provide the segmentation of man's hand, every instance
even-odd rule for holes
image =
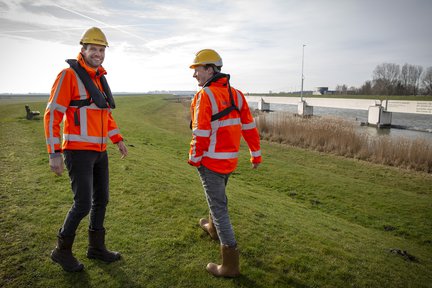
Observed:
[[[63,157],[59,156],[60,157],[50,158],[49,161],[49,165],[51,169],[56,175],[61,176],[63,172],[64,168],[63,161]]]
[[[257,169],[260,164],[261,163],[252,163],[252,169]]]
[[[119,150],[122,156],[121,155],[121,159],[125,158],[128,154],[127,148],[123,141],[119,141],[117,144]]]

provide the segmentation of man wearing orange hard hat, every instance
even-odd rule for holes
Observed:
[[[105,246],[105,233],[104,222],[106,209],[109,198],[109,184],[108,157],[106,149],[108,137],[117,146],[123,159],[128,152],[116,123],[113,118],[111,110],[115,108],[115,103],[105,76],[106,72],[102,66],[105,56],[105,50],[108,44],[105,34],[98,27],[92,27],[84,32],[80,40],[81,50],[76,59],[65,60],[70,66],[59,73],[53,85],[45,113],[44,120],[45,133],[50,167],[55,174],[62,175],[64,168],[63,160],[66,165],[70,179],[74,198],[73,204],[69,211],[57,236],[57,245],[51,254],[52,260],[59,264],[65,271],[72,272],[83,270],[84,266],[73,256],[72,249],[76,231],[82,219],[90,213],[88,230],[89,244],[86,257],[103,261],[109,263],[120,259],[120,253],[107,250]],[[62,142],[60,129],[63,122]]]
[[[250,161],[254,169],[258,167],[261,162],[261,154],[259,134],[245,98],[242,92],[230,86],[230,75],[221,73],[221,69],[223,65],[222,59],[216,51],[211,49],[203,49],[196,53],[194,61],[189,68],[194,69],[193,77],[197,80],[201,90],[195,94],[191,104],[191,119],[192,139],[190,146],[188,164],[197,167],[202,183],[210,212],[208,219],[200,219],[199,224],[204,231],[209,234],[212,239],[220,242],[220,248],[222,259],[221,266],[210,262],[206,268],[208,272],[217,277],[235,277],[240,275],[239,252],[228,212],[228,202],[225,189],[230,175],[237,167],[241,136],[247,142],[251,156]]]

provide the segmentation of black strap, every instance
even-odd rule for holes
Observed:
[[[104,91],[99,90],[91,79],[86,70],[80,65],[76,59],[67,59],[66,61],[72,69],[74,69],[83,83],[86,89],[89,93],[91,98],[96,105],[100,108],[110,108],[115,109],[115,102],[108,84],[103,74],[100,78],[103,90]]]
[[[234,97],[233,97],[229,80],[230,80],[230,75],[228,74],[220,73],[216,73],[213,77],[208,80],[204,85],[203,88],[210,86],[212,83],[222,78],[227,78],[227,82],[228,90],[230,98],[231,106],[226,108],[223,110],[211,116],[211,121],[214,121],[219,119],[227,115],[233,111],[234,110],[240,112],[239,108],[235,105]]]
[[[238,112],[238,108],[234,105],[234,106],[227,107],[227,108],[213,115],[212,114],[211,121],[214,121],[219,119],[227,115],[233,111],[233,110],[237,110]]]
[[[78,115],[79,108],[83,107],[84,106],[89,106],[91,103],[90,98],[86,98],[88,99],[80,100],[71,100],[70,104],[68,105],[73,106],[77,106],[77,108],[74,113],[74,122],[76,126],[80,126],[80,121]]]
[[[70,104],[68,105],[73,106],[78,106],[78,108],[80,108],[84,106],[89,106],[91,103],[90,98],[86,98],[88,99],[80,100],[71,100]]]

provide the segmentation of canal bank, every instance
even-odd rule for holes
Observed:
[[[370,135],[387,135],[393,137],[422,138],[432,142],[432,115],[416,114],[392,112],[392,124],[390,128],[378,129],[374,127],[362,126],[362,124],[367,123],[368,117],[368,110],[347,109],[339,108],[319,107],[315,106],[313,110],[313,115],[317,117],[324,116],[333,116],[357,122],[361,130],[366,132]],[[270,111],[283,111],[294,114],[297,114],[298,108],[296,104],[286,104],[270,103]],[[258,109],[258,102],[248,101],[249,105],[251,109]]]

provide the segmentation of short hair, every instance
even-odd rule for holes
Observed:
[[[214,64],[207,64],[204,66],[207,71],[208,68],[212,68],[215,73],[217,73],[221,71],[222,66],[217,66]]]

